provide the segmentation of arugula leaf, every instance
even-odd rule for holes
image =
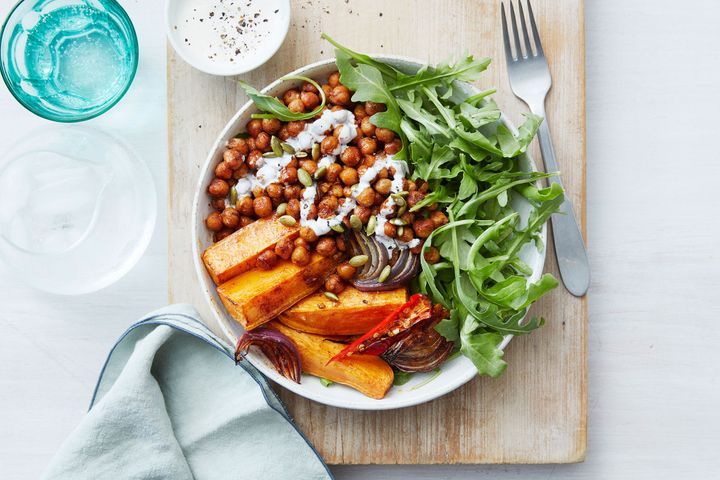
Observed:
[[[392,91],[396,91],[404,89],[415,88],[421,85],[447,85],[455,81],[473,82],[479,79],[482,72],[486,70],[491,61],[488,57],[475,60],[473,56],[469,55],[454,65],[442,64],[435,67],[427,67],[422,69],[413,75],[400,74],[397,81],[390,87]]]
[[[394,375],[393,386],[401,386],[405,384],[411,380],[413,375],[412,373],[400,371],[401,370],[395,370]]]
[[[383,62],[376,61],[368,55],[356,52],[340,44],[331,38],[330,36],[323,32],[321,37],[333,45],[338,50],[342,52],[346,56],[355,60],[357,63],[369,65],[374,67],[384,75],[391,79],[397,78],[401,73],[393,67]]]
[[[475,333],[467,332],[464,327],[461,332],[461,353],[470,359],[481,374],[485,374],[494,377],[498,377],[506,369],[507,364],[502,358],[504,352],[498,348],[503,339],[502,335],[498,333],[485,331],[480,333]]]
[[[319,90],[321,97],[321,101],[320,105],[310,112],[301,113],[291,112],[285,104],[281,102],[278,98],[266,95],[261,93],[253,87],[242,80],[238,80],[239,85],[243,88],[248,96],[259,109],[267,113],[263,114],[253,114],[252,118],[276,118],[282,121],[291,121],[306,120],[312,118],[321,113],[325,105],[325,95],[322,89],[314,80],[301,76],[290,76],[282,78],[285,80],[302,80],[311,83]]]

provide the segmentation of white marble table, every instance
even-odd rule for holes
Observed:
[[[720,39],[716,24],[720,14],[720,4],[709,0],[657,1],[586,0],[588,149],[588,224],[593,280],[590,300],[589,445],[586,463],[560,466],[366,466],[333,468],[339,479],[468,479],[487,478],[637,479],[720,478],[720,377],[720,318],[719,196],[720,162],[712,141],[719,137],[715,119],[720,105]],[[116,338],[134,318],[166,302],[166,232],[163,208],[151,247],[136,268],[116,285],[93,295],[66,298],[39,293],[18,284],[0,263],[0,477],[4,480],[38,478],[55,450],[83,416],[102,361]],[[161,21],[162,1],[124,0],[125,5],[136,24],[142,47],[140,69],[135,85],[119,106],[91,124],[110,129],[130,142],[141,152],[153,173],[162,203],[166,193],[165,44]],[[45,124],[15,104],[3,85],[0,89],[0,154],[14,140]],[[4,16],[15,0],[0,0],[0,16]]]

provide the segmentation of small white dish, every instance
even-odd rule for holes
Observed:
[[[370,398],[351,388],[336,383],[325,388],[315,376],[303,375],[301,384],[295,383],[277,373],[264,356],[252,351],[246,356],[266,377],[295,393],[311,400],[335,407],[362,410],[385,410],[407,407],[427,402],[453,391],[477,376],[477,370],[470,360],[461,355],[444,363],[438,373],[417,373],[407,384],[392,387],[386,397],[379,400]],[[206,192],[207,186],[214,176],[215,165],[221,160],[227,141],[238,133],[243,132],[248,121],[257,110],[252,102],[248,102],[230,119],[210,150],[198,180],[192,212],[192,253],[196,272],[205,298],[214,316],[213,322],[220,327],[224,336],[231,345],[235,345],[244,331],[241,325],[228,314],[217,294],[215,285],[207,272],[201,259],[202,252],[213,243],[212,236],[205,226],[205,219],[211,210]],[[529,280],[534,283],[542,276],[545,259],[545,249],[539,251],[533,244],[528,244],[520,251],[520,258],[533,269]],[[305,76],[320,81],[337,69],[334,59],[327,59],[299,68],[288,76]],[[415,72],[424,64],[419,61],[404,57],[391,55],[371,55],[409,73]],[[527,222],[532,206],[522,197],[517,195],[512,197],[511,202],[520,215],[522,222]],[[277,79],[260,91],[265,94],[277,96],[292,86],[292,82]],[[456,95],[463,98],[478,93],[479,89],[467,83],[456,82]],[[522,169],[535,172],[538,168],[527,153],[521,157]],[[539,235],[544,245],[547,241],[547,228],[545,225]],[[512,335],[507,335],[499,348],[504,349],[512,339]],[[500,119],[512,130],[517,131],[504,116]]]
[[[182,59],[195,68],[209,74],[225,76],[237,75],[254,70],[269,60],[281,46],[289,29],[291,7],[289,0],[166,0],[166,28],[168,38],[174,49]]]

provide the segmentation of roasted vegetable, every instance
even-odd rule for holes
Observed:
[[[321,292],[315,294],[305,298],[279,316],[281,322],[297,330],[323,335],[360,335],[371,329],[390,314],[404,304],[407,298],[406,288],[401,288],[384,292],[362,292],[352,287],[346,287],[338,296],[338,301],[331,300]]]
[[[207,248],[202,257],[208,272],[216,284],[221,284],[242,273],[254,268],[258,256],[263,252],[274,247],[279,241],[285,238],[295,239],[299,233],[299,228],[286,226],[279,222],[275,217],[258,220],[244,227],[217,243]]]
[[[251,346],[257,346],[261,351],[272,364],[277,372],[296,383],[300,383],[301,371],[301,362],[298,350],[293,342],[285,335],[275,330],[260,327],[254,330],[245,332],[238,342],[236,347],[235,356],[236,363],[242,361],[245,355],[249,350]]]
[[[372,398],[379,399],[383,398],[392,385],[394,377],[393,371],[386,362],[376,356],[358,355],[328,364],[329,360],[343,349],[344,345],[333,342],[321,336],[297,331],[278,322],[274,321],[267,324],[268,328],[275,329],[289,338],[296,346],[300,354],[302,370],[306,373],[349,386]]]
[[[408,335],[412,327],[431,318],[432,314],[432,306],[429,298],[421,294],[415,294],[407,302],[394,312],[389,315],[378,325],[345,348],[329,361],[334,362],[358,353],[373,355],[381,355],[392,345]]]
[[[369,260],[352,280],[353,285],[358,289],[364,291],[383,291],[395,289],[410,282],[418,273],[420,265],[418,255],[411,253],[409,249],[399,250],[395,249],[391,254],[384,245],[377,240],[376,236],[369,236],[359,231],[352,231],[347,237],[352,254],[367,256]]]
[[[250,330],[269,321],[318,288],[338,263],[336,257],[324,257],[318,254],[313,254],[309,264],[301,267],[287,261],[281,261],[271,271],[255,269],[243,273],[218,287],[217,291],[223,303],[232,317],[242,324],[245,329]]]

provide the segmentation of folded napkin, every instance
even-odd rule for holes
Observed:
[[[175,480],[188,479],[332,479],[331,474],[317,453],[295,426],[280,401],[259,372],[248,362],[234,363],[232,348],[217,337],[200,321],[197,312],[190,306],[174,305],[152,313],[126,331],[111,351],[101,374],[87,415],[62,446],[44,476],[48,479],[171,479]]]

